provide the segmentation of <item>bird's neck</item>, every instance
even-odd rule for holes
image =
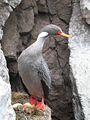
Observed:
[[[38,48],[36,48],[42,51],[44,44],[48,36],[48,33],[47,32],[43,32],[41,33],[40,33],[35,43]]]
[[[41,53],[45,42],[45,39],[43,38],[38,38],[36,42],[35,43],[37,50],[41,51]]]

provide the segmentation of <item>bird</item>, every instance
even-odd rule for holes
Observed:
[[[43,28],[42,28],[40,33],[37,38],[37,40],[23,51],[18,58],[18,70],[22,80],[27,90],[30,95],[30,99],[29,101],[32,106],[33,104],[38,108],[43,111],[44,111],[45,107],[44,102],[44,98],[47,97],[50,90],[51,84],[51,78],[50,71],[46,62],[42,54],[43,46],[45,42],[49,36],[63,36],[68,38],[72,37],[69,35],[64,33],[60,27],[56,25],[52,24],[48,24],[50,25],[47,25]]]

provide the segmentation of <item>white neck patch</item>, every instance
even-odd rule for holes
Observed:
[[[38,36],[38,38],[42,38],[43,36],[43,38],[48,36],[48,33],[46,32],[41,32]]]

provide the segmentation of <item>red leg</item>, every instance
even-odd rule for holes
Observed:
[[[42,97],[42,101],[37,103],[36,108],[38,108],[43,111],[44,111],[45,106],[44,105],[44,97]]]
[[[36,105],[37,103],[37,98],[31,96],[29,101],[31,105]]]

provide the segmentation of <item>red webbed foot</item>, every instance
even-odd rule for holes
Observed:
[[[36,108],[39,108],[40,110],[44,111],[45,108],[44,103],[44,97],[42,97],[42,101],[37,103]]]
[[[29,101],[31,105],[36,105],[37,103],[37,98],[31,96]]]

